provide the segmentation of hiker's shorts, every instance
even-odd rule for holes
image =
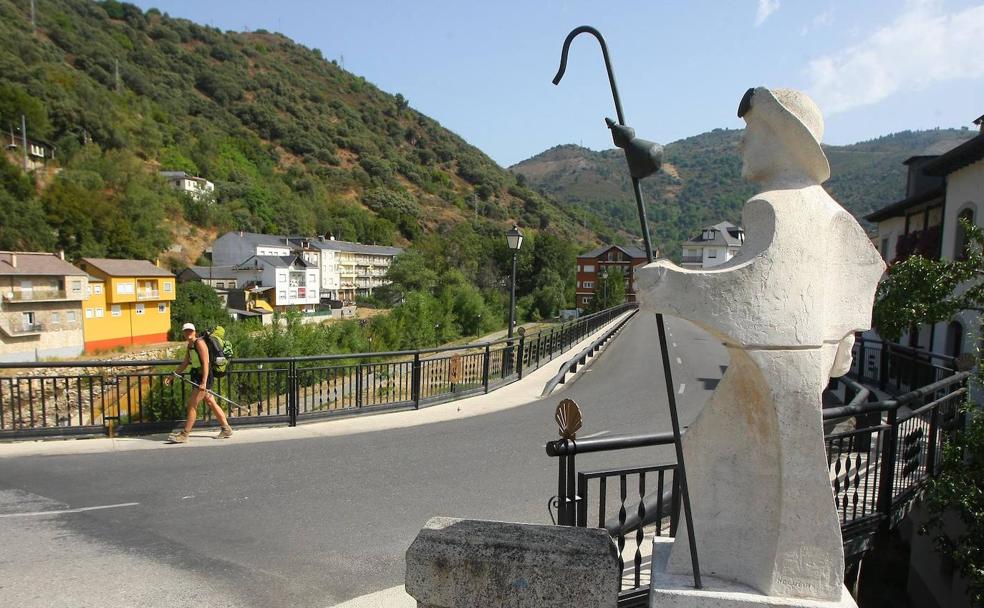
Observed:
[[[200,371],[197,372],[193,371],[190,376],[191,381],[202,386],[201,375]],[[207,389],[211,391],[214,379],[214,374],[210,374],[208,378],[207,377],[207,381],[203,386]]]

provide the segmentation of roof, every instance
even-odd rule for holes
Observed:
[[[61,276],[85,276],[86,273],[65,261],[59,255],[45,252],[19,252],[1,251],[0,256],[0,275],[38,275]]]
[[[200,181],[207,181],[205,178],[191,175],[183,171],[160,171],[159,174],[163,177],[169,179],[188,179]]]
[[[394,256],[402,254],[404,250],[398,247],[375,245],[370,245],[344,241],[319,238],[303,239],[308,242],[310,246],[318,249],[370,254]]]
[[[931,201],[938,198],[942,198],[945,194],[945,186],[942,185],[935,188],[919,193],[870,213],[864,217],[867,221],[876,222],[882,221],[889,218],[903,215],[905,211],[917,205]]]
[[[253,259],[275,267],[286,268],[295,265],[302,267],[307,267],[309,266],[303,259],[296,255],[284,256],[254,255],[249,258],[235,268],[241,268]]]
[[[237,279],[233,266],[190,266],[183,272],[189,272],[193,274],[201,280],[214,280]]]
[[[648,256],[644,250],[636,246],[620,245],[604,245],[585,253],[578,255],[581,258],[596,258],[610,249],[615,248],[620,250],[632,259],[647,259]]]
[[[218,238],[225,238],[230,236],[234,238],[240,238],[249,242],[255,245],[264,245],[284,247],[289,248],[289,244],[285,243],[286,237],[280,236],[246,232],[228,232]]]
[[[924,171],[927,175],[944,176],[967,166],[984,158],[984,133],[967,141],[925,165]]]
[[[161,277],[174,277],[174,274],[146,260],[97,258],[82,258],[83,265],[91,267],[109,276],[134,277],[156,276]]]
[[[968,141],[968,136],[963,137],[951,138],[938,141],[934,143],[912,156],[905,160],[903,164],[908,164],[919,158],[934,157],[940,156]]]
[[[705,246],[712,245],[738,247],[742,246],[742,241],[738,236],[742,229],[728,221],[724,221],[714,225],[707,226],[702,229],[701,235],[685,242],[684,245],[690,245]],[[704,232],[709,230],[714,230],[714,237],[711,239],[703,239]]]

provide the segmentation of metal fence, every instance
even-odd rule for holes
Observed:
[[[514,381],[566,351],[620,315],[635,308],[635,304],[627,304],[528,334],[469,345],[405,351],[280,358],[238,359],[231,362],[227,375],[216,379],[212,390],[229,401],[218,400],[236,424],[290,424],[328,417],[400,409],[411,409],[486,392]],[[68,435],[99,435],[114,432],[135,434],[169,429],[185,415],[185,403],[193,387],[183,381],[165,382],[180,361],[158,360],[150,361],[94,361],[23,363],[0,363],[0,439]],[[210,412],[204,406],[203,424],[210,424]]]
[[[960,404],[966,399],[968,372],[958,372],[940,366],[929,357],[917,358],[899,349],[889,360],[889,369],[905,369],[905,383],[915,378],[942,378],[888,400],[878,401],[872,391],[849,378],[838,380],[846,405],[823,410],[828,468],[847,559],[857,561],[870,547],[875,534],[896,526],[923,485],[938,472],[943,444],[964,424]],[[562,439],[546,443],[547,455],[558,459],[558,491],[549,503],[558,525],[605,527],[616,542],[623,564],[619,606],[647,606],[649,566],[647,560],[653,536],[674,536],[679,516],[679,489],[674,482],[676,463],[579,472],[575,463],[576,455],[673,444],[671,433],[613,436],[572,441]],[[916,366],[915,372],[902,365]]]

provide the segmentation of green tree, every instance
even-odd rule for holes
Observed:
[[[178,284],[175,298],[171,308],[171,329],[169,335],[172,340],[179,340],[181,336],[181,328],[184,323],[189,322],[194,323],[199,330],[210,329],[220,325],[229,326],[232,322],[220,299],[213,288],[200,282],[192,281]],[[301,354],[291,353],[289,348],[284,348],[285,354]],[[237,351],[242,354],[237,343]],[[271,353],[267,356],[276,356]]]
[[[599,282],[595,289],[595,296],[591,301],[586,310],[588,313],[597,312],[624,303],[626,295],[625,277],[621,269],[614,267],[608,267],[606,271],[608,277],[604,278],[599,277]]]
[[[984,511],[984,418],[979,407],[969,399],[963,406],[968,421],[943,447],[943,457],[939,475],[929,482],[925,496],[929,517],[921,532],[933,536],[934,545],[939,553],[954,564],[967,582],[973,605],[984,605],[984,519],[981,515]],[[914,255],[892,265],[885,280],[880,284],[874,311],[875,326],[883,337],[894,340],[921,324],[949,320],[959,311],[970,310],[980,313],[984,307],[984,234],[978,227],[960,219],[960,228],[966,236],[965,259],[949,260],[932,260]],[[979,347],[973,351],[977,362],[975,381],[978,387],[984,386],[984,371],[981,364],[981,351]],[[955,515],[962,525],[954,526],[950,515]],[[984,324],[977,335],[984,335]]]

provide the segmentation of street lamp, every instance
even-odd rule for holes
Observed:
[[[609,304],[607,298],[607,284],[608,272],[607,267],[602,269],[600,274],[600,278],[603,284],[604,298],[603,300],[604,308],[608,308]]]
[[[514,224],[513,228],[506,233],[507,242],[509,247],[513,252],[511,284],[510,308],[509,323],[507,333],[508,343],[506,361],[506,367],[507,373],[511,373],[512,364],[513,348],[512,338],[515,324],[516,290],[516,280],[517,256],[522,244],[524,237],[518,226]]]
[[[514,225],[512,229],[507,232],[506,236],[509,248],[513,251],[512,266],[510,309],[510,317],[507,338],[513,338],[513,330],[515,323],[515,292],[516,282],[517,254],[521,247],[524,237],[518,226]]]

